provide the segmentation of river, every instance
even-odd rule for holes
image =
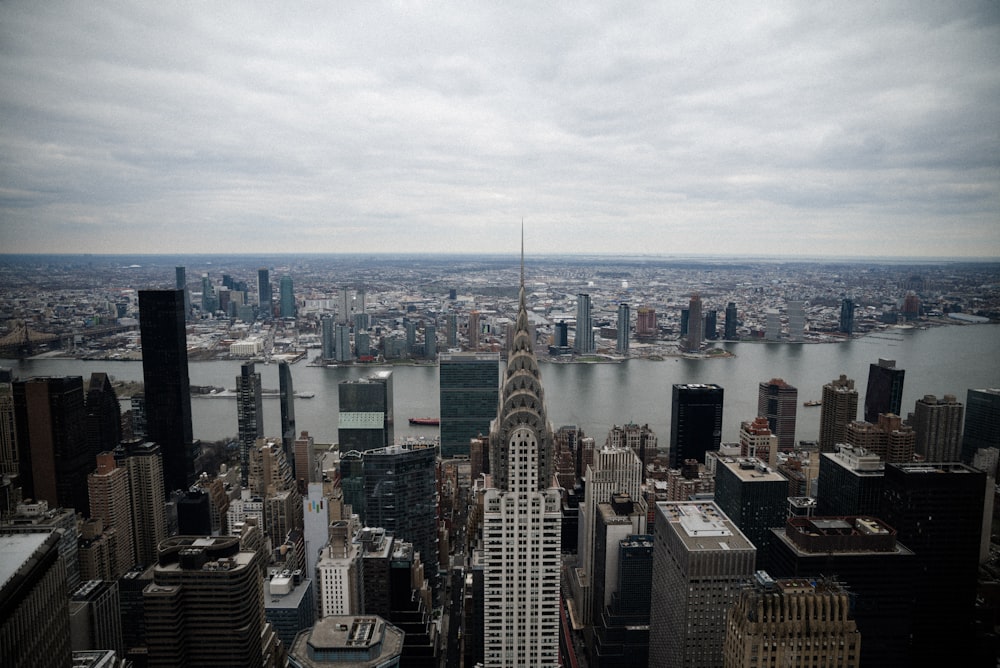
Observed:
[[[799,389],[796,440],[818,438],[820,407],[803,407],[801,402],[820,398],[822,385],[843,373],[855,379],[862,407],[869,364],[881,357],[893,359],[906,371],[901,412],[912,412],[915,400],[927,394],[954,394],[963,402],[968,388],[1000,387],[1000,325],[955,325],[909,330],[892,330],[840,343],[810,344],[740,342],[718,344],[735,355],[717,359],[668,358],[663,361],[635,359],[616,364],[578,364],[542,363],[541,371],[547,409],[554,428],[574,423],[602,444],[610,425],[631,422],[651,425],[663,448],[668,445],[672,385],[676,383],[717,383],[725,389],[723,441],[737,441],[740,422],[756,416],[757,383],[779,376]],[[337,442],[337,386],[340,381],[361,378],[375,371],[370,367],[311,368],[303,361],[292,366],[295,392],[315,393],[314,399],[297,398],[295,405],[298,430],[308,430],[320,444]],[[393,366],[396,436],[435,437],[437,428],[410,426],[406,418],[439,415],[438,371],[436,365]],[[55,358],[38,358],[26,360],[0,360],[0,366],[12,367],[16,376],[83,375],[102,370],[120,380],[142,380],[141,362],[89,361]],[[192,398],[193,434],[203,440],[218,440],[237,434],[236,402],[231,398]],[[240,365],[238,361],[191,362],[189,369],[191,384],[234,388]],[[272,398],[264,400],[264,429],[270,436],[280,433],[279,402]],[[264,388],[278,388],[277,364],[258,364]]]

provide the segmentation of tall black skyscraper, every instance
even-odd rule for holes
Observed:
[[[297,438],[294,408],[294,391],[290,364],[285,361],[281,361],[278,368],[279,382],[280,411],[282,442],[287,461],[291,464],[294,479],[304,478],[308,481],[309,472],[299,472],[295,470],[295,464],[294,443]]]
[[[969,389],[967,393],[966,407],[962,448],[962,459],[967,463],[971,463],[976,451],[982,448],[1000,447],[1000,389],[996,388],[988,389]]]
[[[394,433],[392,371],[374,373],[370,378],[353,381],[344,381],[339,384],[339,401],[338,434],[341,452],[352,450],[364,451],[393,445]]]
[[[140,326],[146,411],[147,438],[161,446],[166,494],[177,489],[186,489],[194,480],[198,445],[193,439],[184,309],[184,292],[180,290],[143,290],[139,292]]]
[[[852,334],[854,330],[854,319],[855,305],[852,299],[846,298],[841,301],[841,307],[839,325],[839,332],[847,334]]]
[[[671,435],[670,446],[670,467],[679,469],[686,459],[694,459],[704,463],[706,451],[717,450],[721,441],[724,389],[716,384],[674,384],[672,391]]]
[[[259,311],[258,316],[264,320],[270,320],[273,312],[272,301],[272,290],[269,278],[269,270],[261,267],[258,271],[258,301]]]
[[[106,373],[96,372],[91,375],[86,397],[86,408],[87,422],[86,429],[88,449],[95,455],[101,452],[112,450],[118,446],[121,440],[121,418],[120,405],[110,379]]]
[[[457,353],[441,355],[439,364],[440,386],[440,420],[441,452],[442,458],[450,458],[456,455],[468,455],[470,439],[489,433],[491,421],[496,415],[499,392],[500,364],[499,353]]]
[[[725,312],[724,339],[728,340],[734,340],[737,338],[738,314],[735,302],[728,302]]]
[[[878,414],[889,414],[900,415],[905,370],[895,368],[895,360],[884,359],[880,358],[877,364],[870,364],[870,368],[864,406],[864,420],[872,424],[878,424]]]
[[[250,452],[258,438],[263,438],[263,417],[261,375],[255,371],[254,362],[246,362],[241,365],[241,373],[236,378],[238,433],[241,459],[241,483],[247,487],[250,464]]]

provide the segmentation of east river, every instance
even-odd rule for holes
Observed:
[[[820,344],[761,343],[719,343],[735,356],[715,359],[666,358],[662,361],[635,359],[619,363],[542,363],[541,371],[547,409],[554,428],[574,423],[602,444],[611,425],[632,422],[651,425],[664,449],[668,445],[672,385],[676,383],[717,383],[725,389],[723,441],[737,441],[740,422],[755,417],[758,383],[779,376],[799,389],[796,440],[818,438],[820,407],[802,407],[802,402],[820,398],[822,385],[844,374],[855,380],[862,408],[869,365],[881,358],[895,359],[898,367],[906,370],[901,413],[912,412],[915,400],[927,394],[955,394],[963,404],[968,388],[1000,387],[1000,325],[959,325],[907,330],[891,330],[840,343]],[[305,359],[291,367],[296,393],[314,393],[315,397],[295,399],[297,429],[309,431],[319,444],[337,441],[337,386],[340,381],[364,377],[376,370],[371,367],[352,366],[332,368],[307,366]],[[438,429],[408,425],[408,418],[439,415],[438,368],[430,365],[398,365],[393,369],[395,436],[435,437]],[[79,375],[87,379],[92,372],[103,371],[120,380],[142,380],[141,362],[93,361],[53,358],[21,360],[1,360],[0,365],[12,367],[17,377]],[[207,441],[227,438],[237,433],[236,403],[233,398],[192,398],[194,436]],[[191,384],[234,388],[240,365],[238,361],[191,362],[189,370]],[[279,401],[275,398],[264,398],[264,430],[271,435],[279,434]],[[277,365],[257,363],[264,388],[278,389]]]

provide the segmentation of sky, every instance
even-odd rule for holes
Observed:
[[[530,253],[829,256],[1000,257],[1000,2],[428,2],[37,2],[14,0],[0,3],[0,253],[517,253],[522,219]]]

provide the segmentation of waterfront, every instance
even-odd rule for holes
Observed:
[[[964,404],[967,388],[1000,387],[1000,325],[958,325],[922,329],[893,330],[836,344],[719,343],[734,356],[715,359],[668,358],[663,361],[631,360],[616,364],[542,364],[541,371],[549,417],[554,427],[574,423],[602,444],[610,425],[631,422],[647,424],[657,433],[662,448],[669,443],[671,388],[673,383],[717,383],[725,389],[723,440],[737,440],[740,422],[756,415],[757,383],[779,376],[800,389],[796,439],[816,439],[821,408],[801,406],[802,402],[820,397],[822,385],[843,373],[856,380],[862,406],[869,365],[880,357],[893,359],[906,371],[902,413],[911,411],[916,400],[926,394],[955,394]],[[307,430],[321,443],[336,442],[338,382],[368,376],[376,367],[348,366],[329,368],[307,366],[304,361],[291,366],[297,393],[316,393],[312,399],[297,398],[295,406],[298,430]],[[438,416],[438,368],[431,365],[394,365],[394,407],[396,436],[436,437],[437,428],[408,425],[407,417]],[[92,372],[103,371],[120,380],[143,380],[140,362],[88,361],[60,358],[37,358],[20,361],[2,360],[0,365],[11,367],[16,376],[81,375],[87,379]],[[222,398],[191,400],[195,437],[208,441],[236,435],[236,401]],[[190,362],[190,383],[233,388],[241,364],[237,361]],[[279,434],[279,402],[264,401],[264,430],[273,436]],[[264,388],[278,388],[277,364],[258,364]]]

